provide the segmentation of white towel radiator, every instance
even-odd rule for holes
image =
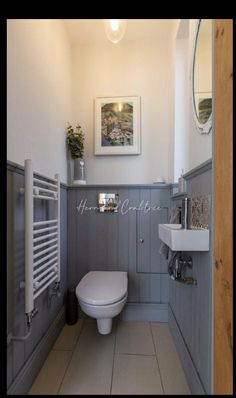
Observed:
[[[32,160],[28,159],[25,162],[25,188],[21,188],[20,192],[25,194],[25,281],[20,282],[20,288],[25,288],[25,311],[27,319],[28,333],[24,336],[14,336],[10,332],[7,337],[7,346],[13,340],[24,341],[31,335],[32,318],[38,311],[34,306],[35,299],[47,288],[54,282],[53,295],[59,293],[60,285],[60,181],[59,174],[55,174],[55,178],[50,178],[37,173],[38,178],[34,177],[33,164]],[[54,218],[46,220],[34,221],[34,214],[35,202],[39,199],[55,201],[54,212]]]
[[[38,312],[34,307],[34,300],[54,281],[57,290],[59,288],[60,280],[60,181],[59,174],[56,174],[54,179],[38,174],[39,178],[34,177],[33,165],[32,160],[28,159],[25,162],[25,187],[24,191],[25,195],[25,281],[21,282],[20,286],[25,289],[25,311],[29,330],[32,323],[32,317]],[[34,208],[38,199],[55,201],[54,217],[51,219],[34,222]]]

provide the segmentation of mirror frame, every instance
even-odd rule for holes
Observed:
[[[194,79],[195,59],[197,46],[200,27],[200,26],[202,19],[198,19],[196,23],[196,25],[194,39],[193,44],[194,42],[193,49],[192,57],[191,78],[191,93],[193,109],[194,117],[197,128],[200,134],[209,134],[212,129],[212,110],[207,122],[203,123],[200,122],[197,115],[195,103],[194,90]],[[213,100],[212,103],[213,105]]]

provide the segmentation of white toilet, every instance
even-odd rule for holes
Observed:
[[[80,281],[76,288],[76,293],[81,309],[88,315],[96,319],[97,319],[97,325],[99,333],[104,334],[110,333],[112,328],[112,318],[119,314],[122,310],[127,300],[128,292],[128,283],[127,272],[117,271],[90,271]]]

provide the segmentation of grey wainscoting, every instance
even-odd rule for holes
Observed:
[[[213,222],[211,213],[210,232],[210,250],[207,252],[187,252],[192,256],[193,262],[192,276],[197,280],[197,286],[185,285],[169,279],[169,303],[170,309],[169,322],[180,357],[181,358],[188,382],[193,394],[208,394],[212,393],[212,343],[213,339],[212,330],[212,315],[213,311],[212,292],[212,280],[213,276],[212,263],[212,228]],[[186,192],[188,197],[192,197],[204,195],[212,195],[212,163],[210,159],[201,166],[195,169],[185,175],[187,186]],[[181,196],[175,195],[172,198],[172,205],[177,206],[181,205]],[[188,363],[191,362],[191,367]]]
[[[47,340],[46,350],[43,355],[34,355],[36,347],[42,340],[46,333],[50,328],[64,305],[65,295],[67,288],[67,190],[65,186],[61,186],[61,296],[57,298],[53,297],[50,303],[49,299],[50,287],[37,298],[35,303],[38,313],[33,320],[32,332],[28,339],[24,342],[18,341],[11,341],[7,349],[7,382],[8,394],[15,393],[14,394],[27,392],[33,379],[36,375],[48,353],[53,343],[49,336]],[[24,224],[24,194],[20,194],[20,188],[24,186],[24,167],[13,165],[10,161],[7,166],[7,334],[19,335],[22,336],[27,333],[26,320],[24,305],[24,290],[20,288],[20,282],[24,280],[24,255],[25,251]],[[51,212],[51,204],[38,200],[35,209],[35,215],[38,220],[42,219]],[[57,328],[53,327],[54,340],[65,322],[61,320],[57,322]],[[30,377],[28,371],[26,380],[23,375],[23,371],[30,360],[32,371]],[[16,378],[22,371],[22,379]],[[18,384],[14,381],[18,380]],[[14,392],[12,388],[14,384]]]
[[[160,313],[160,321],[167,321],[168,317],[167,303],[169,298],[169,284],[167,274],[167,266],[158,252],[160,244],[158,236],[158,224],[167,222],[171,191],[171,184],[167,184],[160,186],[150,185],[126,186],[108,185],[104,186],[68,187],[68,279],[70,287],[75,287],[84,275],[91,270],[120,270],[128,272],[128,295],[127,314],[124,310],[124,317],[129,318],[133,308],[138,319],[138,307],[128,305],[132,303],[149,304],[159,304],[155,307]],[[100,213],[96,210],[98,192],[119,193],[120,206],[118,213]],[[146,305],[148,320],[158,320],[152,318],[153,306],[150,307],[150,313]],[[140,320],[143,319],[143,306],[140,306]],[[163,210],[157,210],[156,206],[162,206]],[[163,318],[163,309],[166,314]],[[143,243],[139,240],[143,238]]]

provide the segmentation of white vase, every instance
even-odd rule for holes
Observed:
[[[84,185],[86,184],[85,171],[85,163],[83,159],[77,158],[79,159],[74,159],[74,169],[73,184],[76,185]]]

